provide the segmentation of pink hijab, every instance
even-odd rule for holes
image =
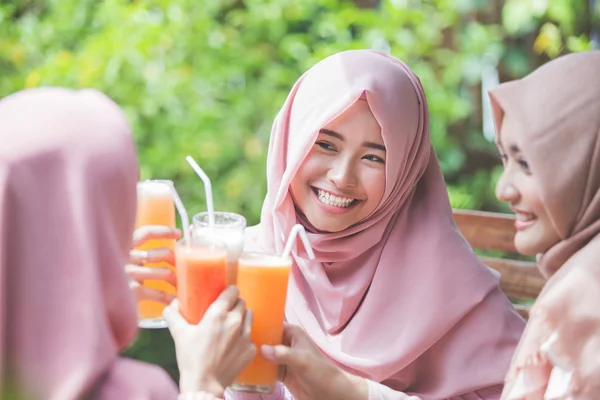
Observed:
[[[138,176],[135,150],[128,125],[121,110],[104,95],[92,90],[76,91],[54,88],[21,91],[0,101],[0,261],[0,397],[15,389],[25,398],[59,400],[79,399],[88,395],[100,399],[156,399],[177,398],[174,384],[158,368],[119,358],[116,354],[132,341],[136,332],[136,310],[124,271],[132,236],[136,207],[136,183]]]
[[[600,51],[594,51],[563,56],[546,64],[523,79],[503,84],[490,91],[497,131],[501,129],[504,116],[510,114],[518,126],[517,144],[528,164],[539,189],[543,204],[561,240],[540,257],[539,268],[549,280],[533,308],[532,315],[507,377],[507,387],[512,393],[505,398],[516,399],[541,399],[546,390],[566,393],[553,398],[597,399],[600,395],[600,136]],[[549,385],[551,373],[555,375],[553,384]]]
[[[481,264],[455,226],[442,174],[429,139],[429,118],[424,91],[417,76],[402,61],[383,53],[366,50],[339,52],[316,64],[298,80],[273,124],[267,166],[268,191],[263,207],[260,225],[249,230],[249,245],[265,250],[281,251],[292,226],[299,221],[309,227],[296,209],[288,189],[292,179],[312,147],[320,129],[364,96],[380,126],[387,151],[385,195],[379,207],[365,220],[339,233],[308,233],[317,258],[309,262],[303,248],[297,247],[289,288],[286,315],[289,322],[303,327],[325,354],[344,369],[401,391],[436,399],[452,397],[501,383],[524,323],[498,288],[498,278]]]

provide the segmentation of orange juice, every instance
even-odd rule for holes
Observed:
[[[191,324],[197,324],[202,318],[208,307],[213,303],[226,287],[226,261],[227,253],[224,246],[210,245],[201,245],[193,244],[187,247],[181,240],[177,244],[176,255],[177,295],[180,306],[180,311],[183,317]]]
[[[176,219],[175,208],[171,193],[172,181],[151,181],[139,182],[137,187],[138,195],[138,200],[136,224],[136,229],[146,225],[163,225],[171,227],[176,227]],[[162,320],[162,312],[165,305],[161,303],[147,300],[139,301],[138,308],[138,316],[140,320],[140,326],[151,327],[152,322],[144,323],[144,321],[153,320]],[[142,250],[147,250],[166,247],[174,250],[175,240],[150,240],[135,249]],[[176,294],[176,290],[174,286],[164,281],[146,280],[142,285],[174,295]],[[168,267],[174,270],[174,266],[167,263],[145,263],[144,265],[148,267]]]
[[[252,253],[246,253],[239,258],[237,284],[240,291],[240,297],[245,300],[247,307],[253,311],[253,319],[251,336],[254,343],[259,350],[261,345],[276,345],[281,344],[282,340],[288,282],[291,265],[291,258],[266,254]],[[263,358],[259,351],[255,357],[237,378],[233,386],[234,390],[267,393],[272,390],[277,380],[278,367]]]

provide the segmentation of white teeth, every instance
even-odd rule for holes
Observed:
[[[520,221],[526,222],[532,220],[536,218],[532,215],[526,214],[528,215],[517,213],[516,215],[516,219]]]
[[[324,191],[318,188],[318,197],[321,202],[328,205],[338,207],[345,208],[350,206],[355,200],[355,199],[339,197]]]
[[[527,214],[523,214],[517,213],[516,216],[517,220],[525,222],[535,219],[533,215]]]

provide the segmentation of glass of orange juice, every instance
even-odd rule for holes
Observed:
[[[208,307],[213,303],[226,287],[227,261],[226,245],[217,239],[205,237],[195,237],[191,244],[185,244],[183,240],[177,241],[175,254],[176,260],[177,288],[177,296],[179,301],[181,315],[191,324],[197,324],[202,318]]]
[[[209,236],[214,237],[225,243],[227,250],[227,285],[236,285],[238,259],[243,247],[243,237],[246,224],[246,219],[242,215],[230,212],[222,212],[218,211],[214,213],[214,227],[209,225],[209,212],[202,212],[193,216],[193,237],[204,236]]]
[[[252,310],[253,314],[251,337],[258,349],[263,345],[276,345],[281,344],[283,337],[283,330],[285,315],[285,307],[288,283],[292,262],[291,258],[277,255],[261,253],[244,253],[239,257],[237,284],[240,291],[240,297],[245,301],[248,308]],[[232,390],[257,393],[270,393],[274,389],[278,374],[278,367],[263,358],[259,351],[251,362],[237,378],[232,386]]]
[[[176,224],[176,213],[172,195],[173,182],[168,180],[147,180],[137,183],[137,206],[136,229],[148,225],[163,225],[175,228]],[[163,328],[167,326],[162,314],[165,304],[148,300],[143,300],[138,303],[138,327],[152,329]],[[174,250],[175,240],[150,240],[135,249],[140,250],[147,250],[167,247]],[[146,280],[142,285],[174,295],[176,291],[174,286],[164,281]],[[174,270],[174,266],[165,262],[160,263],[144,263],[148,267],[168,267]]]

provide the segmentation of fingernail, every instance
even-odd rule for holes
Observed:
[[[231,285],[227,287],[227,290],[233,294],[238,294],[239,290],[236,285]]]
[[[262,345],[261,348],[261,352],[264,358],[272,359],[274,356],[274,349],[272,346],[266,345]]]

